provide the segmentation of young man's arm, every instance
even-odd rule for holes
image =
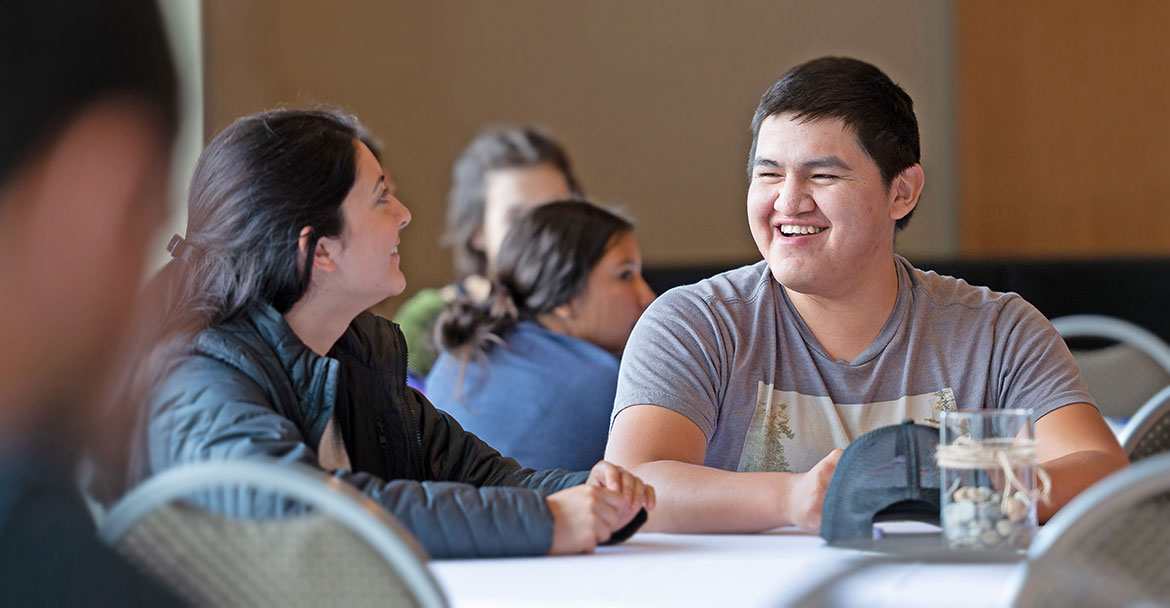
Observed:
[[[1052,485],[1049,503],[1038,503],[1038,517],[1041,522],[1047,521],[1053,514],[1083,490],[1109,474],[1127,465],[1129,461],[1114,435],[1095,407],[1084,403],[1076,403],[1059,408],[1041,417],[1034,425],[1038,446],[1038,460],[1051,479]]]
[[[1045,522],[1070,500],[1093,483],[1128,464],[1128,459],[1097,409],[1080,376],[1080,370],[1062,337],[1040,312],[1021,298],[1005,300],[1003,309],[996,321],[997,345],[993,361],[998,362],[1001,385],[998,402],[1001,407],[1017,407],[1031,405],[1040,410],[1035,425],[1039,463],[1052,479],[1050,501],[1038,503],[1038,519]]]
[[[647,531],[710,533],[756,532],[786,525],[795,525],[810,531],[819,531],[823,498],[842,450],[835,450],[807,473],[733,472],[702,466],[707,446],[706,438],[698,426],[682,414],[654,405],[637,405],[623,409],[614,419],[605,458],[629,470],[655,488],[658,502],[645,527]]]

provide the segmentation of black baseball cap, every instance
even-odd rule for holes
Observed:
[[[901,423],[876,429],[855,440],[847,447],[839,460],[824,499],[820,535],[831,545],[858,548],[876,548],[873,543],[873,524],[882,521],[918,521],[939,525],[941,510],[940,473],[934,457],[940,437],[938,428],[914,424],[910,418]]]

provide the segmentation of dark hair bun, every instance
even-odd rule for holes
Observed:
[[[438,317],[435,328],[435,342],[441,349],[449,351],[465,360],[475,353],[485,353],[493,347],[503,342],[503,338],[519,321],[519,313],[510,293],[501,285],[494,285],[487,302],[476,302],[466,297],[461,297],[447,306]]]

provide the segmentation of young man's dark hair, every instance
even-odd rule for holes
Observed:
[[[822,57],[792,68],[764,93],[752,119],[751,127],[753,138],[748,167],[749,177],[754,163],[758,135],[763,121],[771,116],[789,112],[802,121],[822,119],[840,119],[857,137],[860,146],[878,166],[886,186],[903,170],[919,162],[920,156],[919,132],[912,101],[908,94],[875,66],[852,58]],[[913,211],[896,222],[896,229],[904,229]]]
[[[0,97],[0,183],[4,183],[22,160],[32,158],[38,148],[49,144],[70,119],[85,108],[102,99],[121,97],[135,100],[156,113],[163,126],[173,131],[177,122],[176,76],[157,6],[148,0],[103,0],[99,2],[76,2],[68,0],[6,0],[0,7],[0,79],[6,90]]]

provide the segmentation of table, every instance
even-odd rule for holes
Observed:
[[[821,538],[789,527],[752,535],[708,535],[639,533],[622,545],[600,548],[592,555],[525,558],[432,561],[430,567],[455,608],[550,606],[625,606],[643,608],[650,606],[784,606],[824,580],[876,555],[871,552],[829,547]],[[846,578],[835,588],[848,606],[929,606],[988,607],[1009,605],[1013,582],[1023,562],[942,563],[916,558],[910,562],[883,566]],[[914,522],[879,523],[886,536],[932,535],[936,539],[939,528]]]

